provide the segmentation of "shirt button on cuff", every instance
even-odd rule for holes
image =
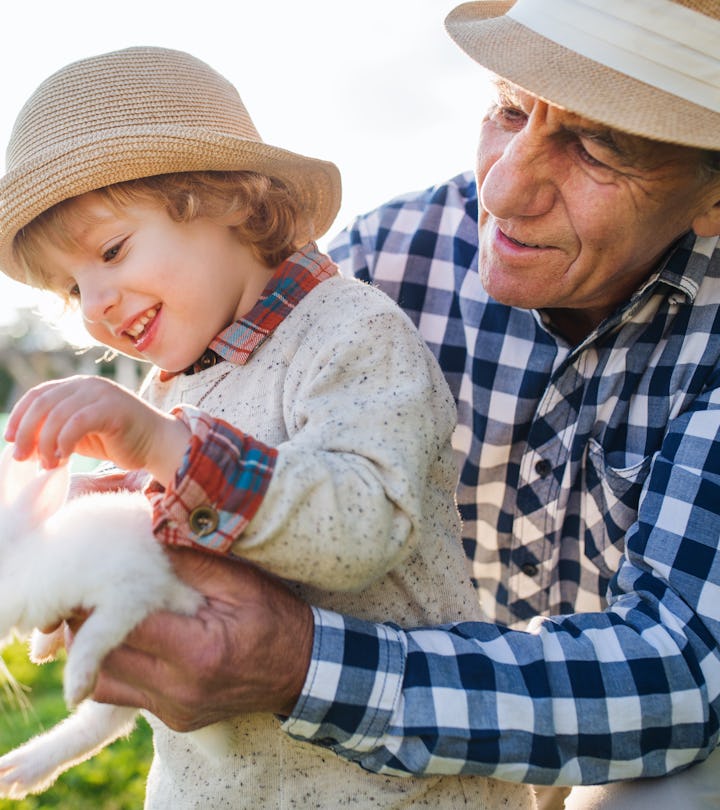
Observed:
[[[210,534],[215,531],[218,525],[219,519],[217,511],[213,508],[209,506],[198,506],[189,514],[189,523],[191,531],[197,536],[202,537]]]

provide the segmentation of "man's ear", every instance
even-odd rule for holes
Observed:
[[[718,185],[714,203],[702,213],[696,216],[692,223],[692,228],[696,235],[700,237],[711,237],[720,235],[720,185]]]

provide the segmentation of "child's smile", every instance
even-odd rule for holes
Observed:
[[[161,309],[161,304],[152,307],[131,323],[123,332],[128,335],[139,352],[143,351],[150,341]]]

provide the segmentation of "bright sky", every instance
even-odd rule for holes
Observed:
[[[444,31],[443,18],[461,0],[364,0],[359,4],[335,0],[125,0],[107,5],[94,0],[27,0],[8,4],[3,11],[4,44],[0,52],[1,97],[0,108],[0,139],[3,156],[13,123],[22,104],[44,78],[67,63],[88,56],[133,45],[155,45],[183,49],[206,61],[236,85],[264,141],[338,164],[343,176],[344,202],[330,237],[355,214],[367,210],[397,194],[436,183],[472,166],[478,126],[487,98],[482,69],[465,56]],[[24,287],[0,276],[0,322],[7,320],[14,306],[31,304],[36,300]]]

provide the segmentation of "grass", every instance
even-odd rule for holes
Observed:
[[[149,726],[142,718],[129,738],[117,741],[90,760],[79,765],[62,775],[55,784],[44,793],[20,801],[0,799],[0,810],[43,810],[47,808],[61,808],[65,810],[141,810],[143,806],[146,776],[152,754],[152,738]],[[62,660],[40,666],[28,662],[26,644],[14,642],[2,654],[14,677],[28,688],[29,709],[25,710],[14,700],[3,696],[0,711],[0,752],[4,752],[20,744],[39,732],[48,729],[67,715],[62,695]]]

